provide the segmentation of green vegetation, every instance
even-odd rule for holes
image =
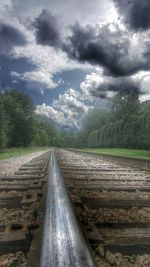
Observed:
[[[0,160],[9,158],[11,157],[24,155],[30,153],[37,152],[37,151],[49,149],[50,148],[43,147],[45,148],[41,147],[30,147],[28,148],[18,148],[8,149],[4,149],[0,150]]]
[[[99,147],[100,148],[104,147],[109,148],[122,148],[139,149],[150,150],[150,101],[140,103],[137,92],[131,91],[127,92],[123,91],[119,91],[110,102],[110,110],[106,112],[102,112],[99,110],[93,110],[89,111],[85,118],[83,122],[83,127],[78,137],[78,146],[82,148],[83,147],[95,148]]]
[[[86,115],[83,121],[82,129],[77,133],[72,133],[68,131],[60,130],[52,121],[38,115],[35,115],[35,108],[30,97],[29,96],[17,91],[12,91],[0,92],[0,149],[13,148],[44,147],[51,147],[49,146],[57,147],[94,148],[116,148],[112,153],[118,153],[117,148],[136,149],[132,152],[127,151],[127,155],[132,154],[131,156],[136,156],[145,157],[149,157],[149,154],[141,151],[139,155],[137,150],[150,150],[150,100],[142,103],[139,100],[138,92],[135,90],[125,90],[119,91],[109,102],[109,109],[103,112],[98,109],[90,110]],[[127,150],[121,151],[119,153],[125,154]]]
[[[146,158],[150,159],[150,151],[144,150],[128,149],[116,148],[118,149],[114,148],[96,148],[92,149],[86,148],[88,149],[83,149],[82,151],[95,153],[102,154],[111,155],[122,156],[131,157],[142,158]]]
[[[34,110],[35,110],[31,97],[23,93],[16,91],[11,90],[11,91],[0,92],[0,152],[2,149],[1,155],[4,155],[4,149],[9,148],[20,148],[19,153],[21,152],[21,148],[34,147],[48,147],[52,146],[67,147],[71,147],[75,146],[76,140],[75,134],[67,132],[61,130],[61,131],[57,129],[53,122],[45,118],[35,114]],[[15,155],[15,150],[13,150],[13,155]],[[9,151],[8,154],[9,157]]]

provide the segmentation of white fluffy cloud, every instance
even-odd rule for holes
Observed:
[[[76,119],[73,118],[72,114],[70,114],[70,112],[67,113],[67,117],[65,117],[65,113],[62,111],[58,110],[55,108],[51,106],[47,105],[44,103],[41,105],[37,105],[36,110],[36,114],[44,116],[52,120],[56,123],[62,126],[73,128],[78,128],[78,125]]]
[[[35,71],[29,72],[24,73],[20,78],[28,81],[33,81],[38,83],[42,83],[45,85],[45,89],[54,88],[56,84],[53,79],[53,76],[63,71],[77,69],[81,69],[88,70],[94,68],[87,64],[81,64],[72,60],[67,57],[66,53],[60,50],[56,50],[48,45],[43,47],[43,46],[36,43],[35,32],[32,24],[34,20],[41,12],[43,8],[49,9],[49,1],[35,1],[25,1],[22,3],[17,0],[0,0],[0,21],[2,21],[16,28],[22,32],[26,38],[27,42],[26,46],[22,47],[13,47],[12,51],[9,51],[9,57],[17,59],[24,58],[33,65],[35,66]],[[66,28],[63,28],[64,33]]]
[[[52,106],[46,105],[44,102],[42,105],[38,105],[36,108],[36,114],[39,114],[47,117],[51,119],[61,126],[65,126],[73,128],[79,128],[80,126],[80,122],[83,117],[87,111],[94,107],[86,105],[84,102],[79,100],[80,96],[80,93],[75,91],[75,90],[70,88],[69,90],[62,95],[60,95],[58,99],[53,102]]]
[[[85,80],[81,83],[80,87],[83,92],[87,95],[91,95],[92,90],[93,90],[99,87],[99,85],[103,82],[103,78],[102,73],[99,69],[97,72],[93,72],[90,74],[86,75]]]
[[[49,89],[56,87],[57,85],[53,82],[53,78],[51,74],[46,72],[41,72],[40,70],[38,71],[25,72],[21,77],[21,79],[27,81],[31,81],[40,83],[44,85]]]
[[[68,107],[75,112],[80,113],[78,114],[84,113],[88,111],[88,107],[82,102],[77,99],[77,95],[75,95],[75,91],[72,89],[70,89],[70,90],[63,94],[64,95],[59,95],[59,100],[56,102],[58,103],[54,102],[56,103],[54,104],[59,104],[62,109],[63,106],[65,111],[66,109],[66,113]]]
[[[34,71],[26,72],[22,74],[20,74],[14,71],[11,71],[11,76],[24,81],[31,82],[39,83],[40,84],[48,89],[52,89],[56,87],[57,85],[57,84],[53,82],[53,78],[51,74],[52,73],[50,73],[46,71],[44,72],[45,71],[36,70],[38,71]]]
[[[84,94],[86,96],[91,98],[91,95],[93,98],[98,97],[106,97],[108,98],[113,96],[115,94],[112,91],[108,90],[107,91],[105,87],[103,87],[105,81],[105,77],[103,76],[102,71],[101,69],[97,69],[97,71],[90,74],[86,75],[85,79],[80,85],[81,90]],[[109,79],[108,76],[107,79]]]
[[[36,69],[35,71],[28,72],[24,73],[21,77],[21,79],[28,81],[32,81],[40,83],[43,83],[47,89],[54,88],[58,85],[60,84],[55,82],[54,83],[53,76],[64,71],[79,69],[86,71],[88,71],[94,69],[90,64],[81,64],[78,62],[72,60],[67,57],[66,53],[63,52],[59,50],[56,51],[54,48],[47,46],[44,47],[41,45],[36,44],[35,39],[31,39],[31,43],[30,41],[27,46],[22,48],[23,47],[14,48],[13,52],[12,57],[17,59],[20,58],[26,58],[31,64],[35,65]]]
[[[36,114],[42,115],[52,119],[53,120],[59,124],[63,125],[65,122],[65,118],[63,112],[59,111],[55,109],[51,106],[49,106],[44,103],[41,105],[37,105],[36,110]]]

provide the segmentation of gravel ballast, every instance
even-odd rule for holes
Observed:
[[[0,160],[0,178],[3,177],[9,176],[13,176],[16,171],[24,164],[32,160],[32,159],[41,155],[44,153],[45,153],[49,150],[42,150],[42,151],[31,153],[26,155],[13,157],[8,159]]]

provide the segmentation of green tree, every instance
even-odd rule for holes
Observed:
[[[34,108],[31,97],[21,92],[13,91],[8,91],[3,94],[3,101],[4,113],[7,114],[8,122],[9,120],[9,125],[7,126],[9,129],[9,146],[14,147],[24,146],[28,146],[31,143],[33,134],[33,124],[32,122],[33,118]]]
[[[34,131],[33,136],[32,145],[37,146],[55,146],[56,144],[57,132],[54,124],[46,119],[42,116],[38,115],[34,115],[33,126],[34,124]]]
[[[4,104],[4,99],[2,91],[0,94],[0,148],[4,148],[8,146],[10,135],[9,137],[10,128],[9,128],[10,126],[9,119],[6,112],[5,113]]]
[[[121,90],[113,97],[112,102],[112,109],[115,119],[115,120],[120,119],[128,119],[131,115],[136,114],[138,113],[139,109],[140,102],[139,101],[139,96],[136,90],[132,89],[134,90]]]

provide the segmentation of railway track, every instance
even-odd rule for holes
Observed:
[[[64,267],[68,266],[81,267],[95,267],[95,263],[89,246],[77,221],[76,216],[72,207],[72,204],[59,170],[53,151],[51,151],[40,156],[23,165],[17,170],[13,176],[3,176],[0,180],[0,267],[53,267],[57,266]]]
[[[97,266],[102,267],[112,267],[117,266],[121,267],[136,266],[134,267],[150,266],[150,170],[133,164],[131,165],[124,162],[119,162],[118,159],[109,159],[103,156],[97,156],[63,150],[57,150],[57,157],[61,171],[73,202],[78,217],[88,239],[91,245]]]
[[[0,178],[0,266],[19,267],[95,267],[150,267],[150,170],[145,168],[132,165],[101,156],[97,156],[64,150],[56,150],[55,154],[48,152],[40,156],[21,166],[17,172],[12,176],[4,176]],[[92,254],[88,244],[92,247]]]
[[[52,151],[51,158],[49,168],[49,172],[47,188],[47,192],[46,207],[44,225],[43,238],[41,252],[40,267],[91,267],[95,267],[95,263],[93,257],[86,239],[82,232],[77,220],[74,210],[63,179],[54,154]]]

